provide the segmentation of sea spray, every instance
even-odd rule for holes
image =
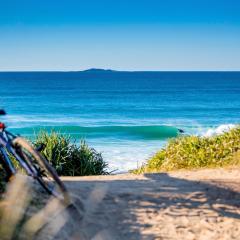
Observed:
[[[237,126],[233,124],[224,124],[222,125],[221,125],[217,127],[208,129],[205,133],[202,134],[202,136],[206,137],[210,137],[215,135],[219,135],[224,133],[234,128],[235,127]]]

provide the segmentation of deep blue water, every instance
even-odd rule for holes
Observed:
[[[78,139],[85,138],[90,145],[103,152],[103,156],[109,161],[111,168],[117,168],[123,170],[135,167],[152,154],[165,143],[167,138],[177,136],[177,128],[183,129],[186,133],[203,134],[222,125],[240,123],[240,72],[122,72],[100,71],[87,71],[85,72],[62,72],[0,73],[0,108],[4,108],[8,113],[4,120],[12,131],[28,136],[43,127],[48,130],[55,128],[65,133],[70,133],[73,137]]]

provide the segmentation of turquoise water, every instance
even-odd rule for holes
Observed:
[[[132,72],[88,71],[86,72],[65,72],[0,73],[0,108],[4,108],[8,113],[7,117],[2,118],[13,132],[32,137],[41,128],[48,130],[55,129],[68,134],[79,140],[83,138],[92,146],[103,153],[104,158],[109,162],[111,169],[117,169],[123,171],[133,168],[140,164],[157,150],[164,145],[167,139],[178,135],[178,129],[183,129],[186,134],[212,134],[230,125],[239,123],[240,109],[240,72]]]

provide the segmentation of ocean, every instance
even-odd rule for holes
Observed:
[[[140,165],[166,144],[167,140],[180,134],[178,129],[184,130],[185,134],[210,135],[221,132],[230,127],[240,123],[240,72],[126,72],[95,70],[89,70],[80,72],[0,72],[0,108],[5,109],[8,115],[1,118],[7,125],[12,132],[32,138],[36,132],[43,128],[49,131],[53,129],[72,136],[78,143],[82,139],[86,140],[89,145],[102,153],[104,158],[109,164],[110,170],[116,170],[122,172],[135,168]]]

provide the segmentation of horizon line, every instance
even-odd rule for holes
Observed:
[[[197,69],[193,70],[118,70],[112,69],[94,68],[88,68],[90,69],[78,70],[0,70],[0,73],[91,73],[96,72],[101,73],[106,72],[110,73],[125,72],[131,73],[144,72],[240,72],[240,69],[238,70],[196,70]]]

